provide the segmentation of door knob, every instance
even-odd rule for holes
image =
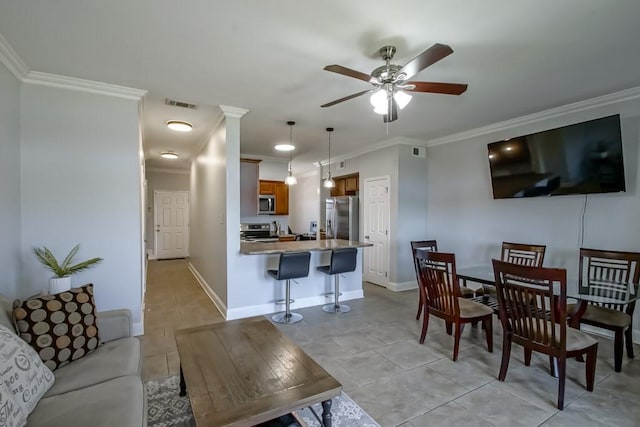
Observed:
[[[365,235],[364,237],[365,239],[369,239],[371,237],[369,235]]]

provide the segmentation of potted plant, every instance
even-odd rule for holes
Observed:
[[[102,258],[96,257],[76,264],[72,264],[73,259],[79,248],[78,243],[68,254],[60,264],[48,248],[44,246],[42,248],[34,247],[33,252],[38,260],[55,275],[49,279],[49,293],[53,294],[69,290],[71,287],[71,275],[87,269],[96,264],[102,261]]]

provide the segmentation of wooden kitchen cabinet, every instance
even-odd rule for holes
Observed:
[[[346,195],[345,190],[345,180],[343,179],[337,178],[333,180],[335,181],[335,187],[332,188],[330,193],[332,197],[337,197]]]
[[[278,182],[274,184],[275,204],[275,215],[288,215],[289,197],[289,186],[282,182]]]
[[[357,191],[359,188],[359,176],[351,176],[345,178],[345,191],[348,192],[353,191]]]
[[[259,183],[259,194],[262,195],[275,195],[275,186],[277,183],[277,181],[260,180]]]
[[[335,197],[351,195],[356,195],[359,189],[359,174],[354,174],[335,178],[334,179],[336,186],[331,189],[331,197]]]

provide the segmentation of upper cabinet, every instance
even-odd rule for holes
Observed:
[[[331,196],[334,197],[350,195],[357,195],[359,188],[359,174],[353,174],[340,177],[334,177],[335,187],[331,189]]]
[[[259,183],[259,194],[264,195],[275,195],[275,215],[288,215],[289,197],[289,187],[282,181],[260,180]]]
[[[241,159],[240,168],[240,216],[243,217],[256,216],[258,209],[258,189],[259,167],[259,161],[247,159]]]

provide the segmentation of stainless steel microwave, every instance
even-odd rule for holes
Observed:
[[[259,215],[275,215],[275,195],[259,195],[258,212]]]

